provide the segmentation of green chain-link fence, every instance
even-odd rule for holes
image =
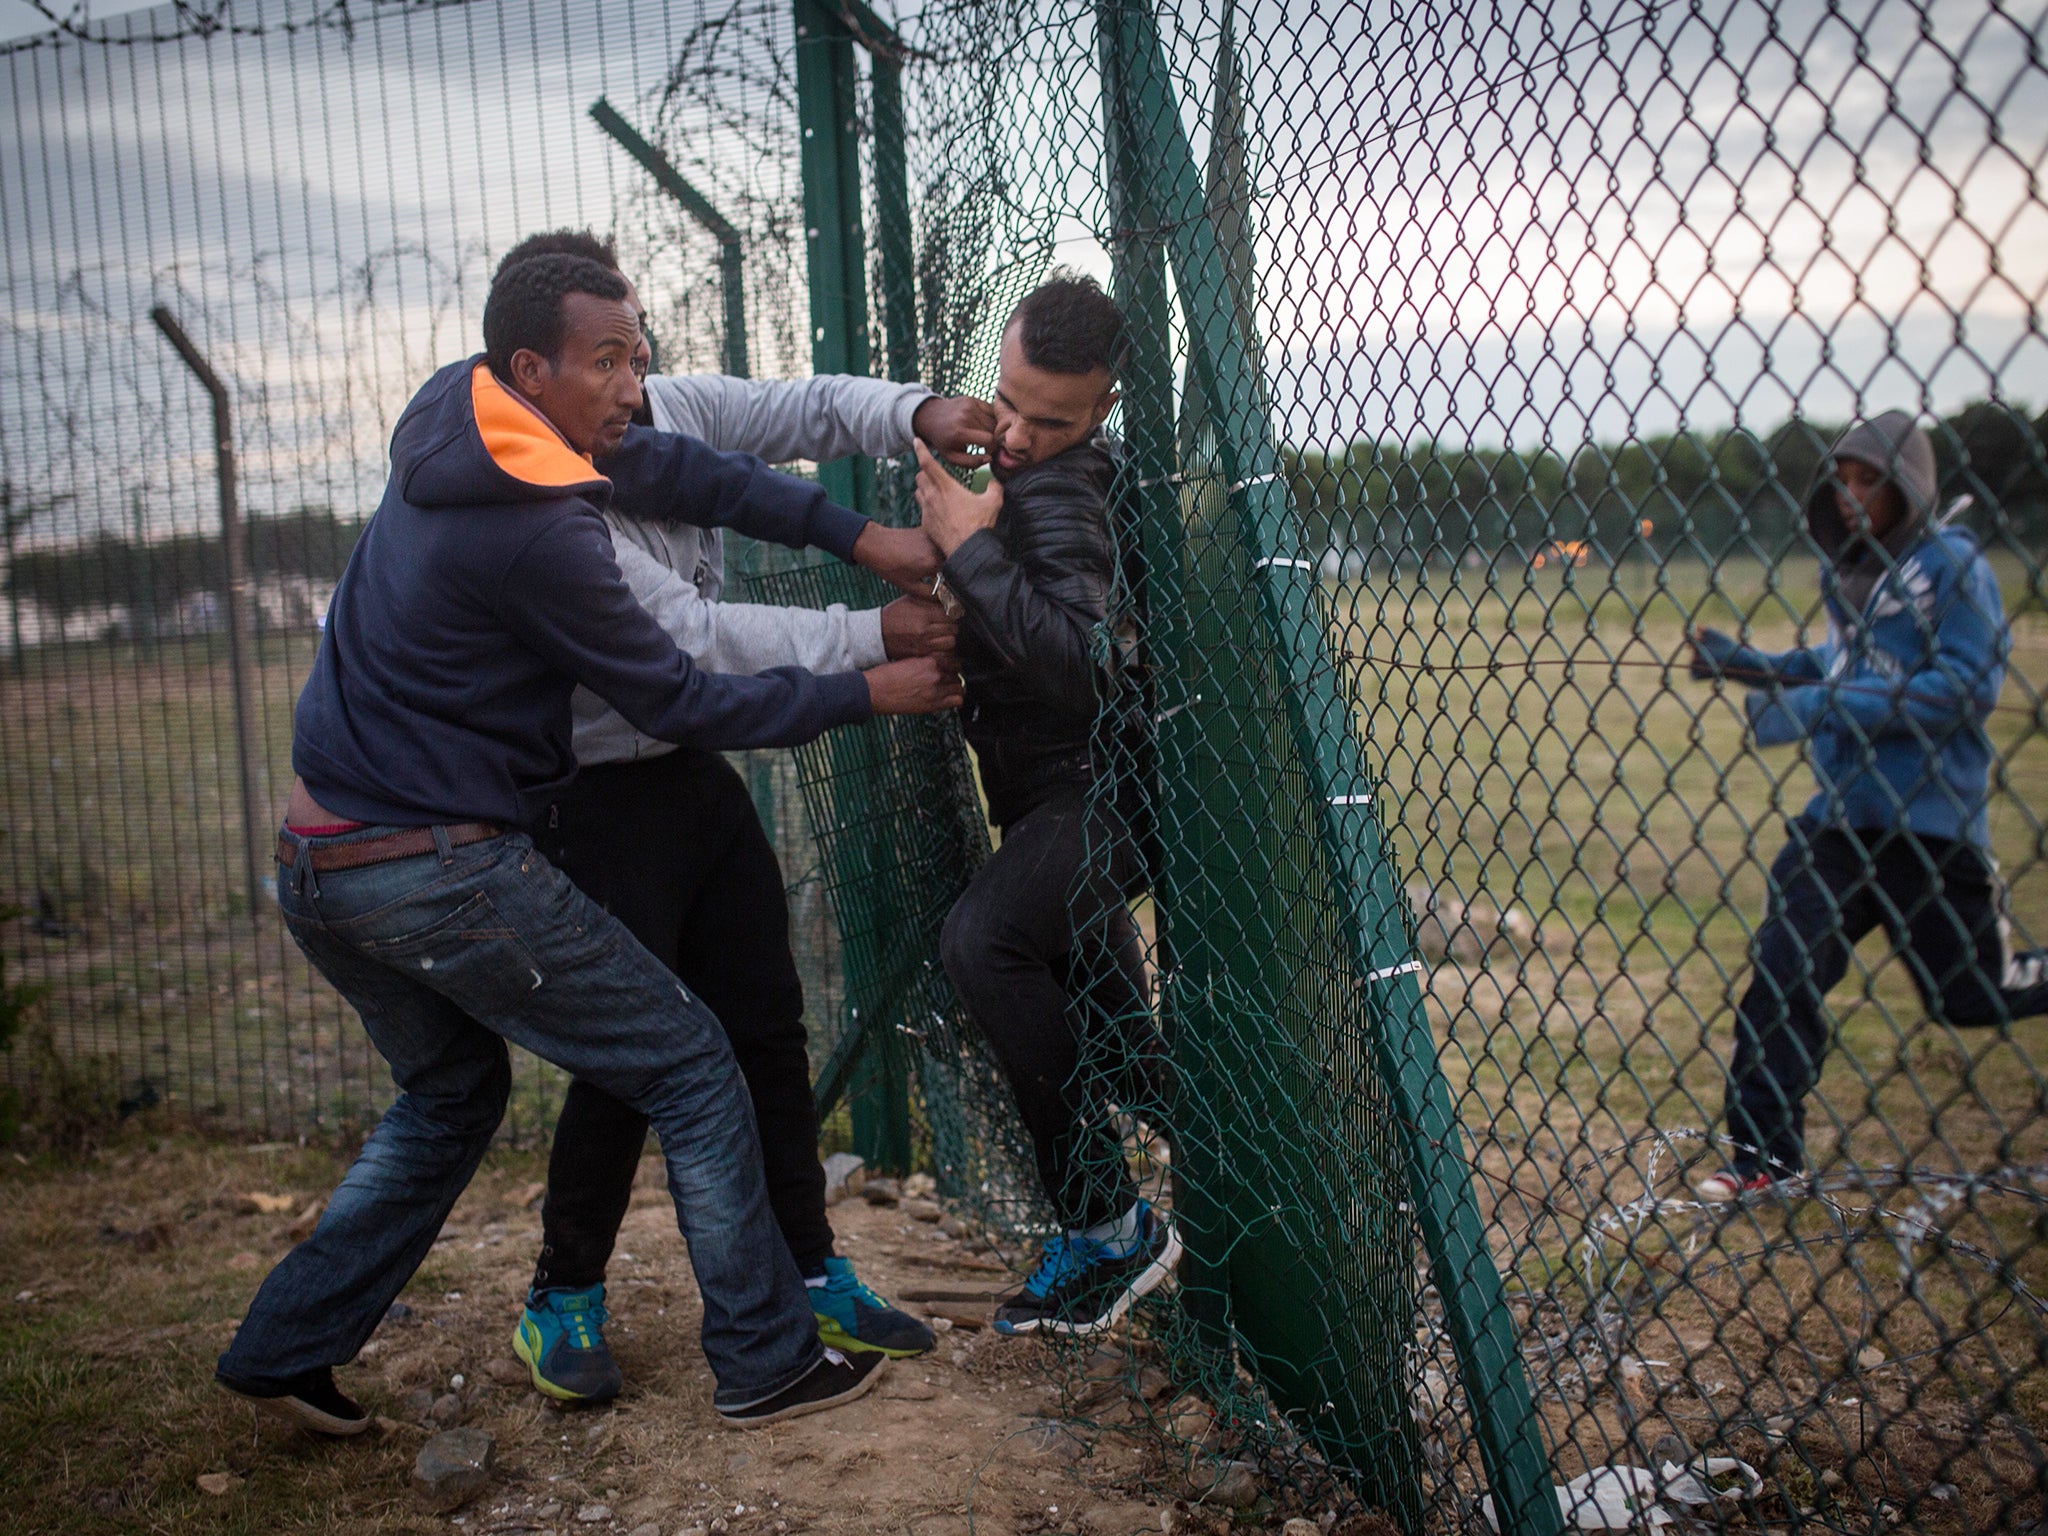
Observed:
[[[1142,628],[1148,746],[1102,775],[1150,798],[1160,853],[1140,904],[1156,1007],[1111,1034],[1159,1032],[1166,1069],[1140,1094],[1112,1051],[1093,1064],[1138,1169],[1189,1238],[1180,1284],[1141,1310],[1119,1353],[1074,1355],[1075,1413],[1164,1431],[1171,1480],[1245,1461],[1275,1516],[1378,1509],[1405,1531],[1627,1527],[2026,1530],[2043,1509],[2045,1025],[1930,1007],[1883,933],[1928,905],[1896,891],[1859,909],[1875,928],[1829,996],[1802,1183],[1714,1205],[1693,1184],[1744,1153],[1721,1108],[1774,858],[1812,788],[1798,751],[1758,744],[1741,675],[1693,681],[1687,632],[1713,626],[1775,653],[1828,635],[1806,493],[1849,420],[1899,408],[1931,434],[1937,513],[1983,548],[2010,653],[1987,714],[1986,826],[2019,952],[2048,934],[2040,835],[2041,558],[2048,522],[2044,12],[1979,0],[1454,6],[1106,0],[845,7],[823,0],[718,4],[176,7],[27,37],[7,50],[0,190],[9,300],[0,410],[10,620],[1,712],[10,961],[51,985],[49,1050],[13,1075],[98,1073],[113,1096],[274,1134],[364,1117],[383,1091],[361,1038],[248,903],[240,763],[274,809],[313,618],[376,489],[390,417],[428,367],[470,348],[490,261],[520,233],[575,222],[617,233],[670,370],[870,371],[987,395],[1003,317],[1057,263],[1097,273],[1124,305],[1136,346],[1122,382],[1121,615]],[[1004,1088],[936,964],[938,925],[990,843],[956,724],[896,721],[748,763],[791,883],[822,1094],[872,1161],[919,1161],[1020,1260],[1047,1220]],[[227,383],[249,565],[239,747],[208,399],[147,316],[162,304]],[[854,573],[738,550],[734,589],[757,600],[864,600]],[[841,500],[907,521],[904,465],[819,465]],[[1884,732],[1931,757],[1955,730],[1921,723]],[[552,1085],[532,1074],[519,1125],[543,1127]]]

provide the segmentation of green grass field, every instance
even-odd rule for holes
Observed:
[[[1690,622],[1749,623],[1761,645],[1788,645],[1815,610],[1812,566],[1552,567],[1485,579],[1470,569],[1332,590],[1333,636],[1359,691],[1361,731],[1399,817],[1392,838],[1403,877],[1457,898],[1526,910],[1539,926],[1542,947],[1465,985],[1439,978],[1454,1086],[1495,1108],[1571,1097],[1602,1139],[1633,1133],[1656,1114],[1703,1126],[1720,1098],[1717,1061],[1783,822],[1811,793],[1810,774],[1794,749],[1755,754],[1744,745],[1739,695],[1664,672]],[[189,640],[143,652],[110,644],[31,654],[0,678],[0,896],[44,913],[72,937],[37,935],[32,913],[7,938],[25,979],[50,983],[49,1023],[64,1050],[107,1057],[128,1077],[159,1077],[191,1107],[262,1119],[279,1096],[323,1113],[377,1089],[382,1077],[329,993],[308,976],[266,907],[246,912],[231,703],[223,646]],[[1848,1047],[1833,1060],[1823,1095],[1861,1156],[1941,1162],[1927,1105],[1967,1144],[2034,1135],[2042,1028],[2023,1024],[2010,1042],[1930,1037],[1904,973],[1872,938],[1836,998]],[[2036,807],[2048,804],[2048,742],[2029,716],[2048,678],[2048,617],[2019,561],[2000,565],[2013,632],[2013,663],[1993,732],[2003,758],[1990,818],[2020,933],[2048,936],[2048,867],[2039,856]],[[311,635],[264,639],[254,684],[266,806],[277,808],[289,786],[290,706],[313,650]],[[1915,1078],[1968,1076],[1972,1091],[1931,1093],[1895,1069],[1907,1056]]]
[[[1429,987],[1444,1067],[1514,1292],[1595,1309],[1635,1291],[1657,1297],[1630,1325],[1631,1350],[1684,1362],[1674,1393],[1707,1393],[1715,1370],[1739,1382],[1744,1412],[1837,1412],[1845,1349],[1871,1339],[1902,1359],[1937,1349],[1938,1362],[1865,1387],[1865,1401],[1913,1401],[1915,1435],[1928,1436],[1925,1404],[1995,1391],[2037,1429],[2046,1427],[2038,1313],[2012,1304],[2014,1279],[2048,1292],[2048,1267],[2027,1201],[1975,1195],[1939,1216],[1946,1237],[2005,1263],[1998,1277],[1955,1251],[1907,1277],[1898,1248],[1850,1202],[1716,1219],[1665,1212],[1588,1244],[1634,1198],[1683,1196],[1681,1160],[1707,1161],[1749,935],[1763,908],[1765,869],[1812,785],[1800,754],[1747,748],[1739,695],[1671,672],[1688,623],[1742,624],[1767,648],[1818,635],[1813,566],[1736,565],[1415,574],[1325,589],[1334,646],[1353,688],[1402,878],[1451,898],[1529,913],[1538,939],[1481,967],[1439,966]],[[222,647],[198,640],[155,650],[89,645],[33,656],[0,677],[0,896],[35,909],[6,934],[13,975],[51,986],[47,1017],[60,1056],[116,1093],[148,1080],[176,1113],[269,1134],[366,1118],[385,1096],[384,1076],[351,1017],[297,957],[267,906],[245,905],[230,696]],[[1833,1000],[1842,1032],[1808,1123],[1815,1162],[1830,1175],[1897,1164],[1956,1171],[2048,1162],[2048,1020],[1962,1036],[1927,1021],[1904,973],[1874,936]],[[2040,854],[2036,808],[2048,804],[2048,749],[2033,715],[2048,678],[2048,612],[2019,560],[1998,563],[2013,634],[2013,663],[1992,732],[2002,758],[1989,815],[2020,938],[2048,942],[2048,869]],[[310,636],[265,640],[256,674],[267,806],[275,810],[289,785],[289,710],[312,650]],[[1555,1440],[1594,1460],[1611,1418],[1551,1407]],[[552,1080],[527,1062],[514,1118],[542,1126]],[[1686,1284],[1658,1287],[1683,1255]],[[1658,1410],[1684,1428],[1676,1396]],[[1649,1134],[1680,1138],[1652,1156]]]
[[[1459,1041],[1510,1019],[1515,1029],[1461,1063],[1491,1105],[1528,1096],[1569,1097],[1625,1135],[1677,1104],[1697,1126],[1718,1106],[1732,1002],[1744,982],[1747,942],[1764,909],[1766,869],[1814,787],[1802,753],[1790,747],[1758,752],[1746,744],[1740,690],[1689,681],[1682,668],[1688,624],[1748,625],[1758,644],[1772,650],[1819,638],[1814,568],[1725,567],[1713,574],[1693,565],[1521,573],[1490,592],[1436,581],[1346,591],[1335,630],[1359,692],[1364,736],[1399,818],[1390,831],[1403,875],[1459,898],[1527,911],[1542,941],[1519,967],[1496,959],[1488,981],[1460,998],[1435,989]],[[1934,1031],[1880,933],[1866,940],[1835,998],[1845,1037],[1821,1091],[1859,1158],[1944,1163],[1944,1138],[1927,1111],[1940,1105],[1947,1138],[1972,1150],[2012,1133],[2008,1158],[2048,1152],[2037,1104],[2048,1024],[2020,1024],[2009,1042]],[[2048,619],[2017,560],[2000,568],[2013,635],[2012,666],[1990,732],[2002,760],[1989,811],[1995,853],[2011,886],[2016,944],[2048,943],[2048,866],[2040,857],[2037,808],[2048,805],[2048,740],[2032,717],[2048,678]],[[1945,1080],[1968,1058],[1973,1090],[1956,1099]]]
[[[266,891],[248,904],[231,678],[222,637],[138,645],[97,643],[28,651],[19,666],[0,666],[0,900],[28,910],[0,933],[18,978],[50,988],[42,1011],[55,1047],[78,1079],[66,1087],[96,1103],[151,1094],[205,1124],[277,1136],[373,1119],[391,1095],[387,1076],[352,1014],[303,961],[278,922]],[[261,766],[257,869],[268,877],[275,829],[291,784],[291,711],[318,640],[313,634],[263,636],[251,670],[252,722]],[[822,1036],[836,1030],[840,995],[819,869],[784,830],[784,871],[792,886],[792,926]],[[561,1088],[554,1071],[522,1056],[509,1125],[519,1135],[545,1130]],[[783,829],[803,825],[788,756],[769,777]],[[48,1068],[25,1050],[0,1061],[0,1080]]]
[[[1822,638],[1813,566],[1754,566],[1519,571],[1489,587],[1480,571],[1349,587],[1332,594],[1333,633],[1355,689],[1369,760],[1383,773],[1393,846],[1405,878],[1460,900],[1525,911],[1536,921],[1539,944],[1479,967],[1439,967],[1429,989],[1441,1054],[1512,1291],[1612,1322],[1607,1347],[1536,1367],[1555,1441],[1596,1464],[1625,1433],[1624,1415],[1569,1406],[1576,1371],[1598,1381],[1621,1354],[1669,1362],[1640,1421],[1764,1456],[1776,1441],[1731,1437],[1730,1422],[1781,1416],[1810,1471],[1837,1465],[1872,1437],[1844,1430],[1843,1399],[1881,1411],[1894,1471],[1952,1464],[1965,1406],[2001,1396],[2039,1430],[2048,1401],[2039,1362],[2044,1321],[2013,1285],[2048,1286],[2032,1200],[1985,1193],[1936,1205],[1943,1248],[1898,1244],[1877,1205],[1903,1210],[1927,1188],[1893,1189],[1889,1166],[1963,1172],[2048,1163],[2048,1019],[1962,1034],[1928,1020],[1903,966],[1873,934],[1831,999],[1840,1034],[1808,1118],[1809,1153],[1837,1199],[1722,1216],[1687,1207],[1685,1174],[1719,1166],[1703,1134],[1716,1128],[1750,934],[1763,915],[1766,869],[1814,786],[1801,752],[1748,747],[1739,690],[1689,681],[1682,667],[1689,624],[1742,625],[1768,650]],[[1989,812],[1995,852],[2010,883],[2017,944],[2048,944],[2048,883],[2036,813],[2048,803],[2048,746],[2033,717],[2048,680],[2048,619],[2024,564],[1997,562],[2012,630],[2012,666],[1990,730],[2001,760]],[[2022,1444],[1986,1435],[1973,1476],[1988,1509],[2025,1464]],[[1867,1342],[1902,1364],[1866,1381],[1848,1361]]]

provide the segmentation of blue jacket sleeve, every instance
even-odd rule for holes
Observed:
[[[611,481],[613,502],[633,517],[713,528],[729,527],[748,536],[792,548],[816,547],[847,561],[869,518],[832,503],[817,484],[771,469],[751,455],[718,451],[693,438],[634,426],[616,451],[597,461],[596,468]]]
[[[1757,652],[1760,668],[1768,678],[1767,686],[1791,687],[1824,679],[1833,650],[1833,646],[1799,647],[1777,653]]]
[[[1801,687],[1788,692],[1765,689],[1754,690],[1744,698],[1751,733],[1756,744],[1762,747],[1781,745],[1804,739],[1811,732],[1813,720],[1824,703],[1825,690],[1817,687]]]
[[[1754,688],[1779,687],[1818,680],[1825,675],[1825,653],[1811,648],[1798,648],[1778,653],[1763,652],[1720,631],[1709,628],[1698,631],[1690,673],[1697,680],[1722,679]]]
[[[777,667],[755,676],[715,674],[698,669],[632,596],[616,565],[602,520],[588,513],[554,520],[512,560],[499,591],[501,611],[513,634],[537,654],[597,694],[637,729],[663,740],[710,749],[801,745],[833,726],[869,719],[872,707],[866,682],[857,672],[818,676],[794,667]]]
[[[1972,561],[1938,598],[1934,633],[1924,661],[1903,678],[1890,678],[1866,666],[1815,685],[1788,690],[1781,698],[1782,709],[1808,733],[1823,711],[1832,712],[1853,723],[1867,741],[1896,736],[1923,738],[1937,746],[1958,729],[1981,722],[1995,704],[2005,673],[2005,635],[2002,601],[1988,565],[1980,558]],[[1760,727],[1758,742],[1769,745]]]

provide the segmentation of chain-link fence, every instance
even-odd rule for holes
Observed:
[[[1112,1051],[1097,1066],[1137,1168],[1188,1235],[1180,1286],[1140,1311],[1124,1355],[1075,1357],[1076,1412],[1150,1423],[1222,1488],[1236,1460],[1281,1514],[1379,1509],[1404,1530],[1612,1528],[2026,1529],[2042,1509],[2048,1124],[2027,952],[2048,936],[2040,830],[2041,559],[2048,522],[2044,13],[1975,0],[1540,5],[937,3],[877,14],[814,0],[679,4],[182,6],[24,40],[6,52],[7,361],[0,378],[8,611],[2,704],[9,961],[51,987],[46,1074],[100,1071],[113,1094],[275,1134],[373,1112],[383,1089],[368,1047],[250,899],[244,806],[273,813],[287,781],[288,712],[331,581],[382,478],[382,437],[427,369],[471,348],[491,261],[520,234],[568,223],[614,232],[650,306],[663,369],[869,370],[986,395],[1009,308],[1056,263],[1100,274],[1124,306],[1136,346],[1122,382],[1124,617],[1141,628],[1147,741],[1101,776],[1149,797],[1160,850],[1139,914],[1148,949],[1165,1074],[1135,1094]],[[853,1101],[855,1142],[876,1159],[931,1158],[949,1195],[1016,1239],[1045,1219],[1002,1085],[937,966],[938,925],[988,845],[958,729],[946,722],[879,726],[748,765],[793,888],[823,1095]],[[1826,537],[1841,429],[1894,409],[1928,433],[1926,475],[1880,453],[1924,521],[1883,557]],[[223,532],[209,395],[149,315],[159,305],[225,383],[242,533]],[[775,601],[855,597],[852,574],[743,554],[747,591]],[[904,519],[903,469],[844,462],[818,470],[839,498]],[[1715,1203],[1694,1186],[1722,1171],[1762,1184]],[[533,1075],[521,1123],[543,1125],[547,1080]],[[716,218],[661,179],[637,138]]]
[[[381,487],[389,430],[417,382],[438,363],[473,349],[495,259],[535,229],[588,225],[615,237],[647,303],[662,370],[725,369],[735,330],[757,375],[809,371],[790,18],[784,6],[334,6],[165,7],[20,38],[5,49],[6,363],[0,367],[0,482],[5,486],[6,624],[0,626],[6,894],[26,911],[6,935],[20,972],[50,985],[40,1040],[15,1048],[12,1071],[100,1107],[164,1103],[199,1120],[282,1135],[372,1118],[388,1094],[384,1073],[351,1018],[297,960],[262,891],[274,818],[290,785],[290,715],[332,586]],[[815,1018],[830,1032],[841,1005],[837,942],[786,755],[761,755],[746,770],[782,850]],[[741,237],[736,285],[725,242],[621,145],[603,115],[663,148],[666,164]],[[160,307],[222,383],[232,461],[224,494],[208,391],[150,317]],[[514,1126],[544,1128],[551,1082],[523,1068]],[[763,554],[734,550],[735,588]]]

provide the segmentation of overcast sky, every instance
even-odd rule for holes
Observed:
[[[1587,437],[1774,424],[1795,407],[1823,420],[1895,404],[1944,410],[1985,394],[2048,405],[2048,210],[2032,187],[2048,167],[2048,81],[2039,68],[2048,0],[2032,0],[2019,24],[1984,0],[1893,0],[1556,1],[1485,13],[1463,4],[1368,0],[1340,7],[1239,0],[1234,21],[1249,119],[1246,179],[1257,245],[1258,314],[1281,433],[1309,447],[1387,435],[1573,450]],[[572,222],[619,230],[674,363],[710,367],[718,354],[707,240],[682,224],[585,114],[600,93],[649,129],[760,241],[750,254],[756,367],[801,369],[806,346],[785,0],[483,0],[467,6],[357,8],[355,29],[115,47],[69,43],[0,55],[1,479],[74,498],[34,532],[127,521],[139,492],[150,524],[204,525],[212,511],[204,406],[145,319],[152,302],[172,305],[235,385],[248,505],[260,512],[312,501],[366,513],[378,490],[389,423],[427,370],[472,350],[490,262],[522,232]],[[914,175],[968,160],[1001,171],[1009,212],[988,260],[1031,266],[1053,256],[1105,271],[1090,0],[1037,0],[1017,33],[907,30],[961,62],[912,65],[913,110],[966,93],[990,100],[991,144],[934,136],[914,144]],[[1167,7],[1166,32],[1197,154],[1205,153],[1222,11],[1211,1]],[[306,15],[311,0],[237,0],[238,23]],[[168,28],[171,16],[100,7],[114,34]],[[912,199],[923,221],[941,204],[919,185]],[[0,0],[0,26],[24,21],[19,0]]]

